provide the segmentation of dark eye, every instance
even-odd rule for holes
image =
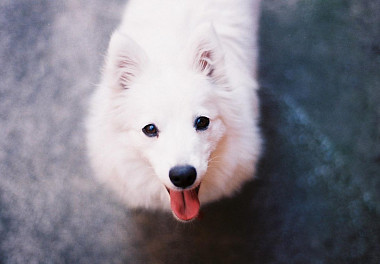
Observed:
[[[158,132],[159,132],[157,127],[153,124],[149,124],[145,126],[142,130],[145,135],[149,137],[154,137],[158,136]]]
[[[198,117],[195,121],[194,125],[195,129],[199,131],[199,130],[202,131],[207,129],[209,125],[210,121],[209,118],[208,118],[204,116],[199,116],[201,117]]]

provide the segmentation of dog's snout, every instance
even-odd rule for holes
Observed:
[[[193,166],[187,165],[183,165],[185,166],[176,166],[169,170],[169,177],[171,181],[176,187],[185,188],[190,186],[195,182],[197,174],[196,170]]]

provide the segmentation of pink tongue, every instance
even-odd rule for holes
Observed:
[[[170,195],[171,205],[172,210],[177,217],[181,220],[186,221],[193,219],[198,215],[200,208],[200,203],[198,198],[198,194],[196,189],[192,189],[194,190],[176,191],[171,190],[169,191]]]

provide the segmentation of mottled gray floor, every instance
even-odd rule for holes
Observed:
[[[123,1],[1,0],[0,8],[0,263],[328,263],[380,263],[380,0],[285,1],[264,0],[260,36],[260,71],[262,107],[262,128],[267,141],[265,154],[259,166],[258,180],[246,186],[240,196],[204,207],[202,220],[186,225],[177,223],[167,214],[139,211],[129,211],[93,180],[87,163],[84,145],[83,124],[88,99],[99,78],[99,72],[110,34],[120,19]]]

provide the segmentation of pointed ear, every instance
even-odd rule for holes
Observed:
[[[111,38],[108,50],[106,65],[105,69],[106,73],[105,75],[107,79],[106,81],[113,87],[117,86],[119,88],[128,89],[135,79],[141,72],[145,63],[147,62],[147,58],[144,51],[142,49],[137,43],[127,36],[117,31],[113,33]]]
[[[207,76],[216,78],[222,73],[223,63],[224,54],[217,35],[214,28],[211,24],[207,24],[199,27],[192,37],[190,41],[191,62],[194,70],[199,72]]]

